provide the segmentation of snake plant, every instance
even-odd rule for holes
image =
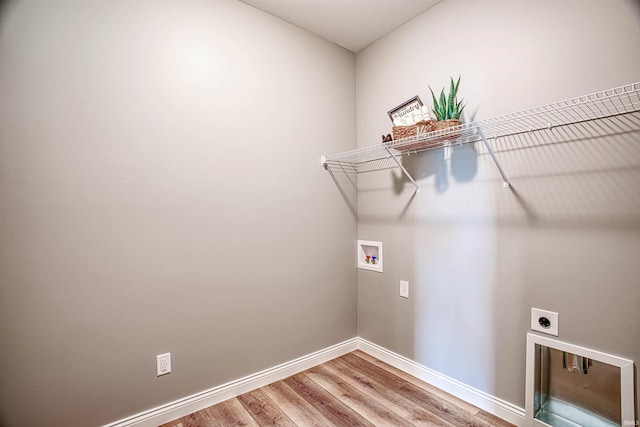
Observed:
[[[466,105],[462,105],[462,101],[457,101],[457,94],[460,81],[460,76],[455,84],[453,78],[451,78],[450,89],[448,97],[445,94],[444,87],[442,90],[438,101],[433,91],[429,86],[432,95],[434,106],[433,111],[438,121],[452,119],[459,119],[460,116]]]

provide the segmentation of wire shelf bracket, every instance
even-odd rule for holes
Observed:
[[[420,189],[418,185],[409,173],[404,167],[394,154],[393,154],[388,146],[385,148],[389,155],[393,160],[400,168],[407,178],[412,182],[416,189],[415,192],[416,194],[420,193]]]
[[[511,185],[494,152],[491,146],[487,140],[480,126],[477,129],[480,136],[490,156],[494,162],[503,180],[503,188],[510,188]]]

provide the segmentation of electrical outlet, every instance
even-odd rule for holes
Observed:
[[[540,309],[532,308],[531,311],[531,329],[540,332],[551,335],[558,336],[559,317],[558,313]]]
[[[405,298],[409,298],[409,285],[408,281],[402,281],[401,279],[400,284],[400,296]]]
[[[157,377],[171,373],[171,353],[166,353],[156,356],[157,360]]]

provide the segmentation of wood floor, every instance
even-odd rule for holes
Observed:
[[[161,427],[240,426],[402,426],[477,426],[481,427],[498,426],[505,427],[511,424],[450,395],[360,351],[356,351],[285,379],[165,424]]]

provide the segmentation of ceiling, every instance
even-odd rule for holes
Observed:
[[[239,0],[291,23],[354,52],[359,50],[435,5],[443,0]]]

